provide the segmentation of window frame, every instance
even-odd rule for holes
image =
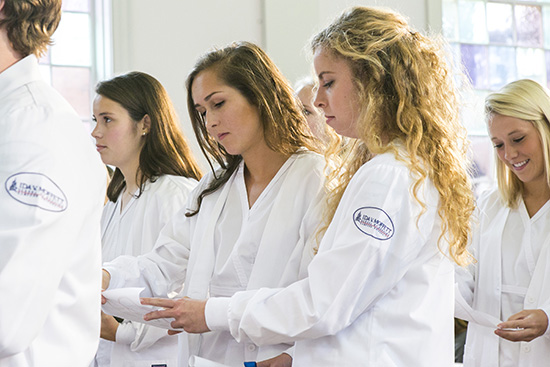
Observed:
[[[85,66],[79,65],[54,63],[52,62],[50,46],[48,48],[48,56],[45,63],[42,57],[40,61],[41,70],[49,75],[44,75],[47,81],[55,88],[53,70],[58,67],[69,68],[88,68],[90,73],[88,89],[89,102],[90,106],[95,92],[95,86],[98,82],[111,76],[113,72],[112,30],[112,18],[111,14],[112,0],[88,0],[88,11],[63,10],[62,19],[64,14],[70,13],[85,14],[89,15],[90,55],[90,66]],[[89,132],[92,128],[92,117],[90,112],[90,116],[81,116],[82,120]],[[56,41],[55,34],[51,37]]]

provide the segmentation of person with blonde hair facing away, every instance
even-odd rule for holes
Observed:
[[[61,0],[0,0],[0,160],[0,295],[0,366],[18,367],[45,366],[65,366],[86,367],[92,359],[98,343],[100,330],[100,300],[101,266],[100,221],[106,186],[106,171],[77,113],[52,87],[42,80],[37,58],[44,54],[59,23],[61,15]]]
[[[131,72],[99,83],[96,87],[96,95],[93,105],[94,120],[96,125],[92,133],[103,162],[116,167],[107,191],[109,200],[104,209],[102,219],[102,238],[103,262],[111,261],[122,255],[138,256],[151,250],[162,228],[177,212],[184,208],[189,195],[201,177],[201,172],[179,127],[179,122],[170,98],[161,83],[153,77],[143,72]],[[177,338],[167,334],[167,330],[140,323],[125,321],[119,323],[114,317],[102,313],[102,340],[95,359],[95,366],[132,366],[138,364],[175,366],[177,359]]]
[[[550,353],[550,341],[548,327],[548,316],[550,309],[550,112],[550,94],[548,90],[532,80],[525,79],[512,82],[486,98],[486,110],[489,135],[494,147],[498,187],[482,196],[479,201],[479,224],[475,231],[473,251],[477,261],[466,270],[460,271],[457,278],[461,295],[476,310],[505,321],[499,324],[496,330],[469,321],[465,347],[464,366],[521,366],[538,367],[547,366]]]
[[[139,257],[120,257],[104,265],[104,287],[109,289],[134,286],[146,287],[145,296],[162,297],[163,308],[175,308],[183,299],[166,299],[167,292],[185,282],[184,296],[203,299],[207,296],[232,296],[236,291],[285,286],[303,277],[317,229],[321,218],[315,208],[323,194],[323,157],[317,153],[316,139],[310,135],[306,120],[288,82],[263,50],[249,42],[240,42],[209,52],[199,59],[187,78],[188,110],[199,145],[206,154],[213,170],[204,177],[191,195],[187,206],[163,228],[153,251]],[[248,341],[237,343],[226,330],[202,335],[180,334],[180,366],[187,366],[189,359],[199,357],[231,366],[242,366],[244,361],[278,358],[289,360],[289,342],[260,347]],[[273,365],[271,361],[264,361],[260,366]]]
[[[457,93],[452,73],[439,43],[412,30],[402,16],[391,11],[365,7],[354,7],[345,12],[330,25],[313,38],[314,67],[320,83],[314,105],[322,108],[329,124],[339,134],[359,140],[354,152],[346,161],[332,193],[326,218],[330,223],[320,243],[318,252],[309,265],[306,278],[284,288],[239,292],[229,298],[215,297],[204,300],[186,299],[177,310],[158,310],[148,314],[146,318],[174,317],[173,326],[208,335],[207,331],[228,330],[240,343],[249,341],[261,345],[296,341],[292,366],[411,366],[420,367],[451,366],[453,362],[454,261],[464,265],[469,258],[467,246],[471,236],[470,218],[475,206],[467,166],[466,132],[459,121]]]

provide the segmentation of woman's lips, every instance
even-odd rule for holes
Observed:
[[[512,165],[514,169],[514,170],[519,171],[525,168],[525,167],[529,161],[529,159],[523,161],[522,162],[514,163]]]

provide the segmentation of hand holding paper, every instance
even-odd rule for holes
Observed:
[[[210,331],[206,323],[205,316],[205,312],[206,300],[196,300],[185,297],[177,300],[158,298],[142,298],[140,302],[144,305],[156,306],[156,310],[152,311],[145,315],[145,320],[149,321],[159,319],[175,319],[171,324],[173,329],[182,328],[189,333],[202,333]]]
[[[101,294],[105,297],[107,301],[102,307],[103,312],[107,314],[120,317],[129,320],[143,323],[166,329],[178,330],[171,326],[172,319],[156,319],[148,321],[144,321],[144,315],[152,311],[158,310],[159,308],[142,304],[140,301],[140,294],[144,288],[122,288],[118,289],[106,290]]]
[[[495,334],[505,339],[516,342],[519,341],[524,341],[528,342],[544,334],[548,327],[548,319],[546,313],[538,308],[534,310],[524,310],[511,316],[506,322],[499,324]]]

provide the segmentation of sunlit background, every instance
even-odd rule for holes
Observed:
[[[87,130],[91,131],[91,104],[95,83],[118,73],[139,69],[155,76],[163,83],[172,97],[192,146],[195,144],[187,122],[184,88],[185,75],[198,55],[213,46],[222,46],[229,40],[245,38],[263,47],[292,82],[299,76],[309,73],[306,45],[309,37],[329,22],[343,9],[353,4],[391,7],[409,17],[412,25],[419,29],[442,34],[448,42],[455,60],[462,64],[474,88],[466,97],[463,109],[463,121],[470,134],[476,169],[476,180],[481,186],[490,184],[492,173],[492,148],[487,135],[483,112],[484,100],[487,94],[516,79],[530,78],[550,87],[550,0],[528,1],[448,0],[410,0],[406,2],[395,0],[302,0],[298,2],[289,0],[208,0],[198,3],[181,0],[159,0],[153,3],[142,0],[63,0],[63,14],[61,23],[54,36],[54,44],[39,62],[44,76],[73,106],[81,117]],[[228,18],[230,12],[236,15]]]

